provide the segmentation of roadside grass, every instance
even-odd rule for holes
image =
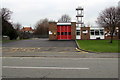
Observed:
[[[120,54],[120,50],[118,48],[118,43],[120,43],[120,40],[113,40],[113,43],[108,43],[111,41],[109,40],[76,40],[80,48],[84,50],[96,52],[101,52],[114,53],[118,53],[119,52]]]

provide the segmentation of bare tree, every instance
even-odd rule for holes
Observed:
[[[9,22],[11,21],[9,21],[11,17],[12,11],[10,11],[10,10],[6,8],[2,8],[1,10],[0,8],[0,16],[2,19],[2,35],[5,35],[10,37],[10,40],[15,39],[19,36],[18,35],[16,31],[13,27],[13,25]]]
[[[16,30],[19,31],[21,27],[21,24],[19,23],[14,23],[13,25]]]
[[[120,9],[119,5],[117,9],[117,12],[118,22],[119,20],[118,24],[119,34],[118,32],[119,38],[120,40]]]
[[[71,22],[71,19],[69,15],[65,14],[63,15],[62,15],[60,19],[59,18],[58,22]]]
[[[2,20],[3,19],[7,21],[10,20],[12,12],[11,10],[10,12],[10,10],[6,8],[2,8],[0,12],[0,16],[2,16]]]
[[[45,37],[48,36],[48,30],[49,32],[48,27],[49,25],[48,20],[47,18],[46,18],[47,19],[42,19],[36,23],[35,28],[36,28],[34,34],[37,35]]]
[[[113,35],[115,31],[116,27],[118,27],[119,22],[120,24],[120,18],[119,20],[120,16],[119,18],[120,14],[119,15],[118,11],[116,7],[111,7],[109,8],[108,8],[101,12],[97,20],[97,23],[101,26],[108,29],[110,32],[110,34],[111,38],[110,43],[112,43],[113,37]]]

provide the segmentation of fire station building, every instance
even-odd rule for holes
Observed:
[[[65,23],[53,22],[49,22],[49,40],[73,40],[80,39],[84,40],[95,39],[110,39],[110,35],[109,31],[106,30],[106,29],[98,27],[76,27],[76,22]],[[113,38],[116,39],[118,39],[118,30],[117,28]]]
[[[53,22],[49,22],[49,40],[75,40],[76,38],[76,23],[75,22],[67,23],[61,23]]]
[[[76,14],[77,21],[75,22],[58,22],[60,21],[56,22],[49,22],[49,40],[73,40],[80,39],[84,40],[95,39],[110,39],[110,34],[111,34],[109,30],[107,29],[105,29],[101,27],[89,27],[91,26],[85,27],[83,25],[84,23],[82,18],[83,18],[84,15],[83,12],[84,9],[82,7],[78,7],[77,9],[76,7],[77,15]],[[118,26],[115,30],[115,32],[113,38],[115,39],[119,39],[119,31]]]

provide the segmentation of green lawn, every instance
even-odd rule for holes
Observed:
[[[109,52],[118,53],[118,42],[120,42],[120,40],[113,40],[113,43],[109,43],[110,40],[76,40],[79,45],[80,48],[88,51],[99,52]],[[120,54],[120,51],[119,52]]]

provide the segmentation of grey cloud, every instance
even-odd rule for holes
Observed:
[[[31,25],[29,24],[33,25],[39,20],[43,18],[47,18],[55,20],[59,19],[59,17],[63,14],[68,14],[73,18],[71,19],[76,19],[75,17],[76,13],[75,8],[78,6],[83,6],[85,10],[84,12],[85,16],[84,19],[85,23],[89,23],[88,22],[93,25],[95,25],[95,21],[97,17],[98,16],[100,11],[105,9],[107,7],[111,6],[115,6],[117,5],[119,0],[4,0],[2,3],[4,8],[5,7],[6,7],[13,11],[12,19],[13,17],[13,22],[19,22],[23,24],[24,25]]]

